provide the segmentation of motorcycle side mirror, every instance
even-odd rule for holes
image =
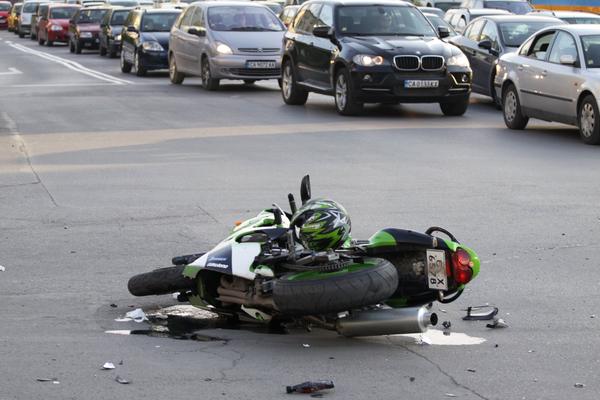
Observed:
[[[300,190],[301,195],[301,199],[303,206],[311,197],[310,179],[309,175],[306,175],[302,178]]]
[[[296,214],[297,208],[295,200],[295,199],[292,193],[289,193],[288,195],[288,199],[292,215]]]

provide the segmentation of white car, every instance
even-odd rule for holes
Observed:
[[[501,57],[496,68],[496,77],[494,83],[496,94],[501,100],[505,123],[510,129],[524,129],[530,117],[579,126],[581,140],[587,144],[600,144],[600,115],[598,104],[600,97],[600,25],[564,25],[545,28],[537,32],[524,42],[516,53],[508,53]]]

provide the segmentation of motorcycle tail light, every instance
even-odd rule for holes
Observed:
[[[469,282],[472,278],[473,272],[471,268],[473,264],[470,257],[469,253],[463,249],[459,248],[453,255],[453,265],[454,269],[453,274],[454,280],[459,284],[465,284]]]

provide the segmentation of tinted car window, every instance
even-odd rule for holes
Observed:
[[[563,32],[558,32],[558,33],[552,47],[549,57],[549,61],[553,63],[560,63],[560,58],[564,55],[569,55],[573,57],[573,59],[577,60],[577,50],[575,42],[573,38],[570,34]]]
[[[498,39],[498,35],[496,27],[494,23],[490,21],[488,21],[484,27],[481,33],[479,41],[489,40],[492,44],[492,49],[499,49]]]
[[[209,8],[207,13],[208,23],[211,29],[217,31],[282,31],[284,28],[279,19],[269,10],[263,7],[247,6],[214,6]]]
[[[118,11],[114,11],[111,18],[111,24],[114,25],[123,25],[129,13],[129,10],[122,10]]]
[[[99,23],[104,16],[108,10],[104,9],[92,9],[88,10],[81,10],[78,20],[79,23]]]
[[[555,32],[551,31],[553,32],[548,32],[536,37],[534,41],[528,51],[527,55],[530,57],[535,58],[539,60],[545,60],[548,49],[551,42],[555,35]]]
[[[147,13],[142,17],[141,28],[141,32],[166,32],[170,31],[173,24],[179,15],[175,13]]]
[[[526,56],[527,56],[530,47],[533,40],[534,39],[530,39],[522,46],[520,52],[519,50],[519,55]]]
[[[499,24],[500,32],[503,42],[506,46],[513,47],[518,47],[529,37],[538,30],[551,25],[556,25],[556,22],[539,22],[530,21],[526,22],[507,22]]]
[[[483,27],[486,21],[482,19],[476,21],[469,25],[469,30],[467,33],[465,30],[465,36],[469,39],[473,41],[479,41],[480,34]]]
[[[431,14],[427,14],[426,17],[432,24],[437,30],[440,27],[445,27],[449,30],[450,36],[456,36],[457,34],[453,27],[440,17],[436,15]]]
[[[71,19],[77,10],[77,9],[73,7],[69,7],[59,8],[58,7],[50,9],[50,13],[49,17],[53,19]]]
[[[49,5],[41,5],[38,9],[38,10],[37,14],[40,16],[46,15],[49,7],[47,6]]]
[[[586,17],[585,18],[581,17],[576,17],[578,18],[563,18],[561,19],[570,24],[600,24],[600,18]]]
[[[444,11],[448,11],[449,9],[456,8],[459,6],[458,3],[454,2],[435,2],[435,7],[440,9]]]
[[[28,2],[23,5],[23,7],[22,12],[27,13],[31,13],[35,11],[38,5],[38,3]]]
[[[321,6],[321,4],[313,4],[306,8],[297,22],[295,28],[299,31],[303,32],[312,33],[313,27],[317,26],[318,18],[317,16]]]
[[[197,8],[194,13],[191,19],[190,24],[191,26],[198,27],[202,27],[203,25],[203,13],[201,8]]]
[[[318,24],[322,26],[327,26],[331,27],[333,24],[333,8],[330,4],[325,4],[322,8],[319,15],[319,20]]]
[[[344,34],[351,35],[362,35],[395,36],[399,35],[406,36],[437,36],[434,30],[420,11],[413,7],[403,6],[360,5],[354,6],[340,6],[336,10],[337,26],[339,31]]]
[[[585,64],[587,68],[600,68],[600,35],[592,35],[588,36],[582,36],[581,39],[584,54]]]
[[[138,2],[136,1],[125,0],[123,1],[111,1],[110,4],[116,6],[120,6],[133,7],[138,5]]]
[[[0,11],[9,11],[10,7],[11,9],[11,4],[5,3],[0,3]]]
[[[534,10],[527,0],[522,2],[510,1],[485,1],[485,8],[492,8],[505,10],[515,14],[525,14]]]
[[[185,12],[181,18],[179,19],[177,27],[181,29],[186,30],[190,26],[190,22],[194,12],[196,8],[194,7],[189,7]]]

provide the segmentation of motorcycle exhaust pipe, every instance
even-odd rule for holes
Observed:
[[[338,333],[346,337],[361,336],[373,336],[395,334],[401,334],[420,333],[425,331],[429,325],[435,326],[438,322],[438,318],[436,314],[431,312],[425,307],[411,307],[411,308],[371,310],[354,312],[347,317],[336,320],[336,329]]]

